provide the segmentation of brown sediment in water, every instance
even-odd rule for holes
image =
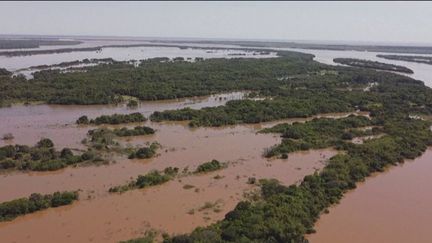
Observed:
[[[347,242],[356,243],[368,242],[373,243],[389,242],[396,243],[415,242],[424,243],[431,242],[430,231],[430,221],[432,217],[432,196],[429,186],[431,182],[430,171],[432,171],[432,150],[430,147],[422,156],[395,167],[390,167],[385,173],[378,173],[359,185],[354,191],[347,193],[340,203],[331,209],[329,214],[322,215],[316,226],[317,233],[309,235],[308,238],[311,243],[331,242],[338,243],[343,243]]]
[[[225,169],[215,172],[202,175],[193,175],[179,178],[162,185],[150,188],[130,191],[122,194],[105,194],[89,200],[81,200],[73,205],[62,208],[51,209],[18,218],[12,222],[0,223],[0,238],[6,241],[26,242],[30,241],[37,242],[114,242],[140,236],[145,231],[151,228],[162,230],[172,233],[183,233],[188,232],[198,226],[204,226],[223,218],[226,213],[234,208],[237,202],[243,198],[243,193],[254,189],[254,186],[247,184],[248,177],[265,178],[276,178],[287,184],[295,183],[303,178],[303,176],[323,167],[323,161],[337,152],[330,150],[293,153],[287,161],[273,160],[269,162],[262,161],[260,157],[248,159],[231,164]],[[218,202],[220,211],[215,212],[212,208],[199,211],[206,202]],[[193,189],[183,189],[184,185],[194,185]],[[222,179],[213,179],[218,174]],[[50,229],[50,233],[46,234],[46,229]]]
[[[161,111],[171,109],[178,109],[186,107],[190,107],[196,109],[207,107],[223,105],[228,101],[242,99],[247,92],[234,92],[223,94],[199,97],[160,101],[150,101],[142,102],[137,109],[127,109],[126,104],[118,105],[33,105],[25,106],[19,105],[0,109],[0,137],[7,133],[13,133],[14,140],[0,140],[0,146],[7,144],[19,144],[34,145],[40,138],[45,137],[52,139],[58,148],[68,147],[79,148],[83,148],[80,141],[85,137],[87,132],[92,127],[86,126],[77,126],[75,123],[80,116],[86,115],[90,118],[94,118],[101,115],[105,115],[117,113],[124,114],[135,112],[140,112],[148,117],[155,111]]]

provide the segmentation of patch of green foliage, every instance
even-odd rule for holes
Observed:
[[[51,171],[60,169],[72,165],[85,162],[93,162],[102,161],[102,159],[91,151],[87,151],[80,155],[74,155],[72,151],[68,148],[65,148],[60,151],[55,150],[52,140],[44,138],[40,140],[33,148],[25,145],[9,145],[0,147],[0,170],[9,170],[13,169],[20,170],[45,171]]]
[[[120,114],[104,115],[97,117],[94,119],[89,120],[87,116],[81,116],[81,117],[77,119],[76,123],[79,124],[93,124],[97,125],[106,124],[113,124],[111,125],[126,123],[130,123],[143,122],[147,120],[141,113],[135,112],[137,113],[125,114]]]
[[[56,192],[52,194],[43,195],[36,193],[31,194],[28,198],[22,198],[0,203],[0,221],[7,221],[12,220],[18,216],[27,214],[46,209],[52,207],[57,207],[70,204],[74,201],[78,199],[78,192]]]
[[[124,127],[120,129],[116,129],[112,132],[117,136],[121,137],[130,136],[134,136],[147,135],[154,134],[155,132],[155,130],[149,127],[145,126],[137,126],[132,129],[128,129]]]
[[[292,124],[285,123],[261,130],[262,133],[281,133],[283,139],[281,143],[265,152],[265,156],[269,157],[301,150],[317,149],[336,146],[342,146],[345,140],[350,140],[355,136],[363,136],[370,133],[363,132],[355,128],[359,128],[374,125],[373,121],[364,116],[359,116],[351,115],[348,117],[339,119],[323,118],[316,118],[310,121],[303,123],[296,122]],[[379,132],[379,128],[373,131]]]
[[[135,108],[138,107],[138,102],[135,100],[129,100],[128,104],[127,102],[127,107],[131,108]]]
[[[194,172],[195,173],[203,173],[210,172],[222,169],[223,168],[223,164],[217,160],[212,159],[214,160],[200,164]]]
[[[287,97],[264,100],[262,101],[244,100],[230,101],[224,106],[214,107],[209,107],[198,110],[187,108],[176,110],[171,110],[160,112],[154,112],[150,117],[151,121],[173,120],[177,121],[190,120],[189,126],[215,126],[232,125],[242,123],[256,123],[294,117],[307,117],[321,113],[340,112],[352,111],[353,107],[348,103],[338,99],[334,99],[329,97],[325,98],[321,94],[307,100],[299,97]],[[325,104],[321,100],[326,100]]]
[[[137,149],[130,154],[128,158],[131,159],[145,159],[152,158],[155,154],[156,156],[156,150],[158,149],[159,145],[159,144],[155,142],[150,145],[150,146]]]
[[[143,188],[158,185],[165,183],[174,178],[178,173],[178,168],[174,167],[168,167],[164,169],[163,173],[162,173],[158,171],[152,171],[144,175],[139,175],[136,180],[134,180],[129,183],[125,185],[116,186],[109,189],[109,192],[116,193],[114,192],[119,192],[121,193],[132,189]]]
[[[86,140],[86,144],[93,148],[97,150],[113,150],[114,147],[121,151],[126,150],[120,148],[120,144],[114,140],[116,137],[120,137],[135,136],[153,134],[155,133],[155,130],[149,127],[143,126],[137,126],[132,129],[129,129],[125,127],[119,129],[115,129],[101,128],[90,130],[88,131],[88,135],[90,138],[90,143]]]

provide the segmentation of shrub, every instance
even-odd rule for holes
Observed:
[[[89,120],[87,116],[84,115],[84,116],[79,117],[77,121],[75,122],[78,124],[89,124]]]
[[[221,169],[222,169],[223,166],[222,165],[219,161],[215,160],[213,160],[209,162],[206,162],[198,166],[194,173],[202,173],[214,171]]]
[[[41,139],[37,144],[37,147],[42,148],[50,148],[54,147],[54,143],[52,142],[53,141],[47,138],[45,138]]]

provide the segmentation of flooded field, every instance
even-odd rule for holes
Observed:
[[[317,233],[313,234],[308,237],[311,243],[323,243],[327,242],[342,243],[348,242],[355,243],[368,242],[372,243],[387,242],[397,243],[412,242],[425,243],[430,242],[430,221],[432,217],[432,197],[430,191],[430,172],[432,168],[432,149],[428,149],[421,157],[398,166],[389,168],[386,172],[375,175],[359,185],[355,190],[350,192],[341,200],[340,204],[330,209],[330,213],[322,216],[316,226]]]
[[[162,146],[158,151],[158,155],[152,159],[130,160],[121,156],[114,156],[110,164],[97,166],[93,165],[72,167],[52,172],[18,172],[4,173],[0,175],[0,202],[27,196],[34,192],[45,193],[66,190],[80,190],[80,200],[72,205],[60,208],[50,209],[20,217],[13,221],[0,223],[0,239],[5,242],[114,242],[141,236],[146,230],[154,229],[171,233],[186,233],[198,226],[208,225],[220,219],[248,194],[254,192],[258,187],[247,183],[249,178],[275,178],[287,185],[297,183],[305,176],[323,168],[327,159],[336,154],[336,150],[328,149],[292,153],[288,159],[267,159],[262,156],[265,149],[280,142],[280,137],[276,134],[259,134],[259,129],[283,122],[302,122],[313,118],[306,119],[289,119],[259,124],[241,125],[218,128],[189,128],[185,122],[141,123],[156,129],[155,135],[138,136],[118,139],[121,144],[134,146],[156,141]],[[123,106],[62,106],[44,105],[16,106],[0,109],[0,129],[1,133],[10,132],[16,137],[9,144],[25,144],[32,145],[43,137],[51,138],[58,148],[69,147],[80,149],[86,148],[80,143],[92,126],[79,126],[74,124],[78,117],[85,114],[92,118],[104,114],[141,112],[148,117],[153,111],[189,107],[196,108],[221,105],[230,100],[243,98],[245,92],[236,92],[193,99],[183,99],[159,102],[142,102],[137,109],[131,110]],[[153,170],[162,170],[169,166],[178,167],[181,171],[186,168],[191,172],[201,163],[215,159],[227,163],[227,167],[222,170],[202,175],[181,174],[176,179],[159,186],[117,194],[107,193],[110,187],[124,184],[140,175]],[[346,117],[350,113],[337,113],[325,114],[316,117]],[[46,235],[46,229],[50,229],[51,233]],[[129,128],[138,124],[129,124]],[[2,146],[6,144],[2,139]]]

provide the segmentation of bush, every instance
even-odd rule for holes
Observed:
[[[146,147],[140,148],[137,150],[131,153],[128,158],[130,159],[134,159],[136,158],[141,159],[145,159],[152,158],[156,153],[158,146],[156,143],[152,143],[149,147]]]
[[[127,103],[127,107],[131,108],[135,108],[138,107],[138,102],[135,100],[131,100]]]
[[[198,166],[194,173],[202,173],[214,171],[221,169],[222,169],[223,165],[218,161],[217,160],[213,160],[209,162],[206,162]]]
[[[77,121],[75,122],[78,124],[89,124],[89,120],[87,116],[84,115],[84,116],[79,117]]]
[[[54,143],[52,142],[53,141],[47,138],[45,138],[41,139],[37,144],[37,147],[42,148],[50,148],[54,147]]]

